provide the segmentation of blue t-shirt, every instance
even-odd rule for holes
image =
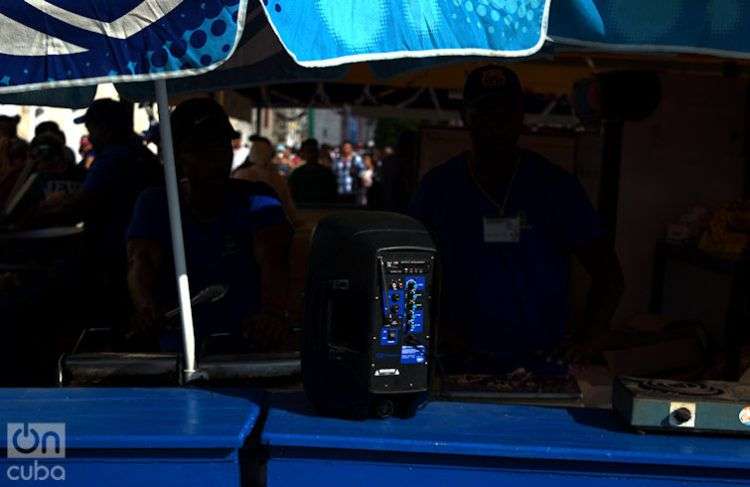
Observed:
[[[467,154],[455,158],[429,172],[424,178],[411,205],[411,214],[425,223],[435,236],[440,250],[443,273],[443,307],[441,312],[446,321],[464,326],[472,350],[497,354],[522,355],[537,351],[548,351],[560,343],[569,314],[571,253],[575,248],[603,236],[600,221],[585,192],[575,176],[552,164],[537,154],[524,151],[508,197],[505,217],[520,217],[521,233],[519,243],[484,243],[484,217],[500,217],[498,208],[479,188],[469,172]],[[509,188],[499,188],[502,196]]]
[[[227,295],[220,302],[205,305],[195,310],[196,336],[201,339],[212,333],[226,332],[237,333],[242,320],[252,313],[258,311],[260,303],[260,270],[253,254],[253,235],[260,229],[271,226],[288,224],[281,202],[271,188],[264,184],[231,179],[223,210],[210,221],[198,221],[186,205],[182,204],[182,221],[187,264],[191,293],[195,294],[211,285],[223,285],[228,287]],[[144,239],[158,242],[164,253],[165,268],[161,274],[158,300],[167,307],[177,306],[177,302],[167,198],[165,188],[150,188],[143,192],[138,200],[128,234],[128,239]]]
[[[95,161],[87,173],[83,185],[83,191],[97,194],[99,204],[86,217],[86,226],[87,252],[100,265],[106,265],[118,274],[124,273],[126,262],[126,235],[136,200],[141,191],[157,184],[161,179],[161,167],[156,157],[135,138],[130,144],[106,146],[97,152]]]

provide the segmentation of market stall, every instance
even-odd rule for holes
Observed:
[[[742,439],[672,435],[640,435],[607,410],[563,409],[437,401],[429,404],[412,419],[356,422],[319,417],[300,394],[259,394],[227,390],[211,391],[188,387],[177,389],[7,389],[0,400],[0,418],[13,423],[66,423],[68,457],[65,461],[67,480],[94,484],[109,476],[112,484],[130,485],[136,482],[189,485],[223,482],[236,485],[312,483],[420,483],[438,485],[451,483],[554,482],[561,485],[596,485],[637,481],[646,485],[681,485],[692,481],[705,485],[741,485],[749,482],[750,452]],[[550,2],[527,2],[523,17],[514,8],[490,9],[486,3],[458,2],[370,2],[361,17],[366,23],[341,24],[340,2],[318,2],[316,11],[306,2],[268,2],[251,6],[244,45],[240,40],[247,3],[222,1],[197,5],[187,2],[142,2],[136,15],[113,4],[109,16],[130,19],[135,24],[86,18],[84,8],[67,2],[68,11],[50,2],[35,2],[37,10],[8,7],[0,18],[20,36],[9,53],[0,48],[0,59],[8,58],[16,72],[32,76],[28,81],[8,77],[6,93],[58,86],[79,86],[105,81],[127,82],[148,80],[159,106],[166,180],[170,191],[170,211],[183,337],[180,372],[185,384],[201,376],[201,364],[196,362],[187,268],[182,257],[181,227],[168,115],[170,90],[189,91],[191,80],[164,82],[165,77],[201,75],[227,60],[240,44],[239,64],[196,78],[192,91],[248,87],[263,81],[262,66],[242,58],[253,53],[254,32],[277,35],[288,54],[277,49],[271,59],[288,56],[308,69],[335,71],[324,75],[340,81],[351,74],[334,67],[347,62],[442,56],[522,57],[534,54],[558,31],[566,44],[600,47],[610,41],[621,51],[707,52],[744,57],[749,47],[717,37],[674,38],[689,28],[670,28],[671,38],[659,32],[610,40],[600,31],[626,17],[631,28],[639,17],[617,16],[616,1],[599,10],[594,2],[577,2],[569,11],[555,1],[550,19]],[[23,56],[24,41],[42,39],[49,50],[37,56]],[[297,71],[296,64],[279,73],[319,83],[323,75]],[[134,35],[143,49],[125,62],[121,50]],[[588,37],[577,41],[561,26],[571,11],[578,19],[565,26]],[[689,26],[702,20],[680,6],[678,18]],[[499,35],[511,14],[520,17],[509,37]],[[375,26],[382,44],[371,45],[372,16],[383,21]],[[411,67],[389,72],[388,79],[411,75]],[[141,19],[149,19],[160,28],[149,29]],[[15,431],[10,429],[4,439],[11,445]],[[54,81],[48,80],[50,70],[59,73]],[[391,17],[407,19],[403,22],[386,22]],[[256,80],[242,79],[254,71]],[[208,42],[207,28],[215,38]],[[320,42],[309,43],[311,34]]]

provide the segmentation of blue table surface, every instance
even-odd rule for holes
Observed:
[[[628,429],[610,410],[568,409],[451,402],[431,402],[412,419],[354,421],[317,417],[302,394],[276,394],[271,397],[270,408],[261,439],[264,444],[273,447],[321,448],[477,456],[503,458],[587,461],[659,465],[680,465],[697,467],[750,469],[750,438],[737,438],[687,435],[641,434]]]
[[[253,429],[261,411],[261,394],[244,391],[228,391],[214,392],[206,390],[186,388],[134,389],[74,389],[0,389],[0,449],[6,445],[7,433],[4,423],[13,423],[66,422],[66,448],[71,449],[205,449],[239,449]]]

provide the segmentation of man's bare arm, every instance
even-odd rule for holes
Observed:
[[[158,281],[163,264],[163,250],[158,242],[142,239],[133,239],[128,241],[127,247],[128,259],[128,285],[136,313],[138,327],[150,327],[157,321],[157,304],[155,298]]]
[[[24,226],[32,226],[39,227],[61,225],[70,225],[78,223],[85,220],[100,204],[101,199],[97,193],[82,190],[74,194],[60,197],[52,197],[42,202],[24,222]]]

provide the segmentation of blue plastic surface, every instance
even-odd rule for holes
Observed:
[[[261,413],[260,395],[241,391],[212,391],[185,388],[181,389],[0,389],[0,423],[65,423],[65,458],[9,458],[5,449],[7,444],[7,428],[0,424],[0,485],[15,485],[32,475],[43,480],[54,468],[58,475],[64,471],[64,482],[45,481],[80,486],[117,486],[152,485],[181,487],[210,485],[233,486],[247,485],[256,480],[253,468],[259,460],[243,451]],[[24,435],[32,437],[31,431],[45,426],[30,425]],[[24,449],[31,443],[21,443]]]
[[[435,458],[431,464],[424,459],[405,458],[382,462],[369,459],[349,460],[345,458],[272,458],[267,470],[267,487],[314,485],[324,485],[328,487],[371,487],[394,486],[445,487],[592,487],[684,487],[688,486],[713,487],[745,486],[750,485],[750,480],[745,472],[718,472],[704,471],[698,475],[677,470],[653,469],[594,468],[590,465],[527,464],[496,464],[476,462],[470,465],[447,463],[442,459]]]
[[[640,434],[627,429],[611,411],[439,402],[430,403],[412,419],[367,420],[362,422],[316,417],[301,394],[273,396],[267,420],[262,436],[262,442],[278,452],[311,449],[357,452],[398,452],[428,456],[457,456],[556,462],[596,462],[718,469],[743,469],[750,476],[750,443],[747,439],[682,435]]]
[[[215,392],[192,388],[132,389],[99,389],[0,389],[0,423],[51,422],[66,422],[67,449],[213,449],[217,448],[240,449],[252,430],[260,414],[259,397],[247,392]],[[0,429],[0,448],[5,448],[7,431],[4,427]]]

